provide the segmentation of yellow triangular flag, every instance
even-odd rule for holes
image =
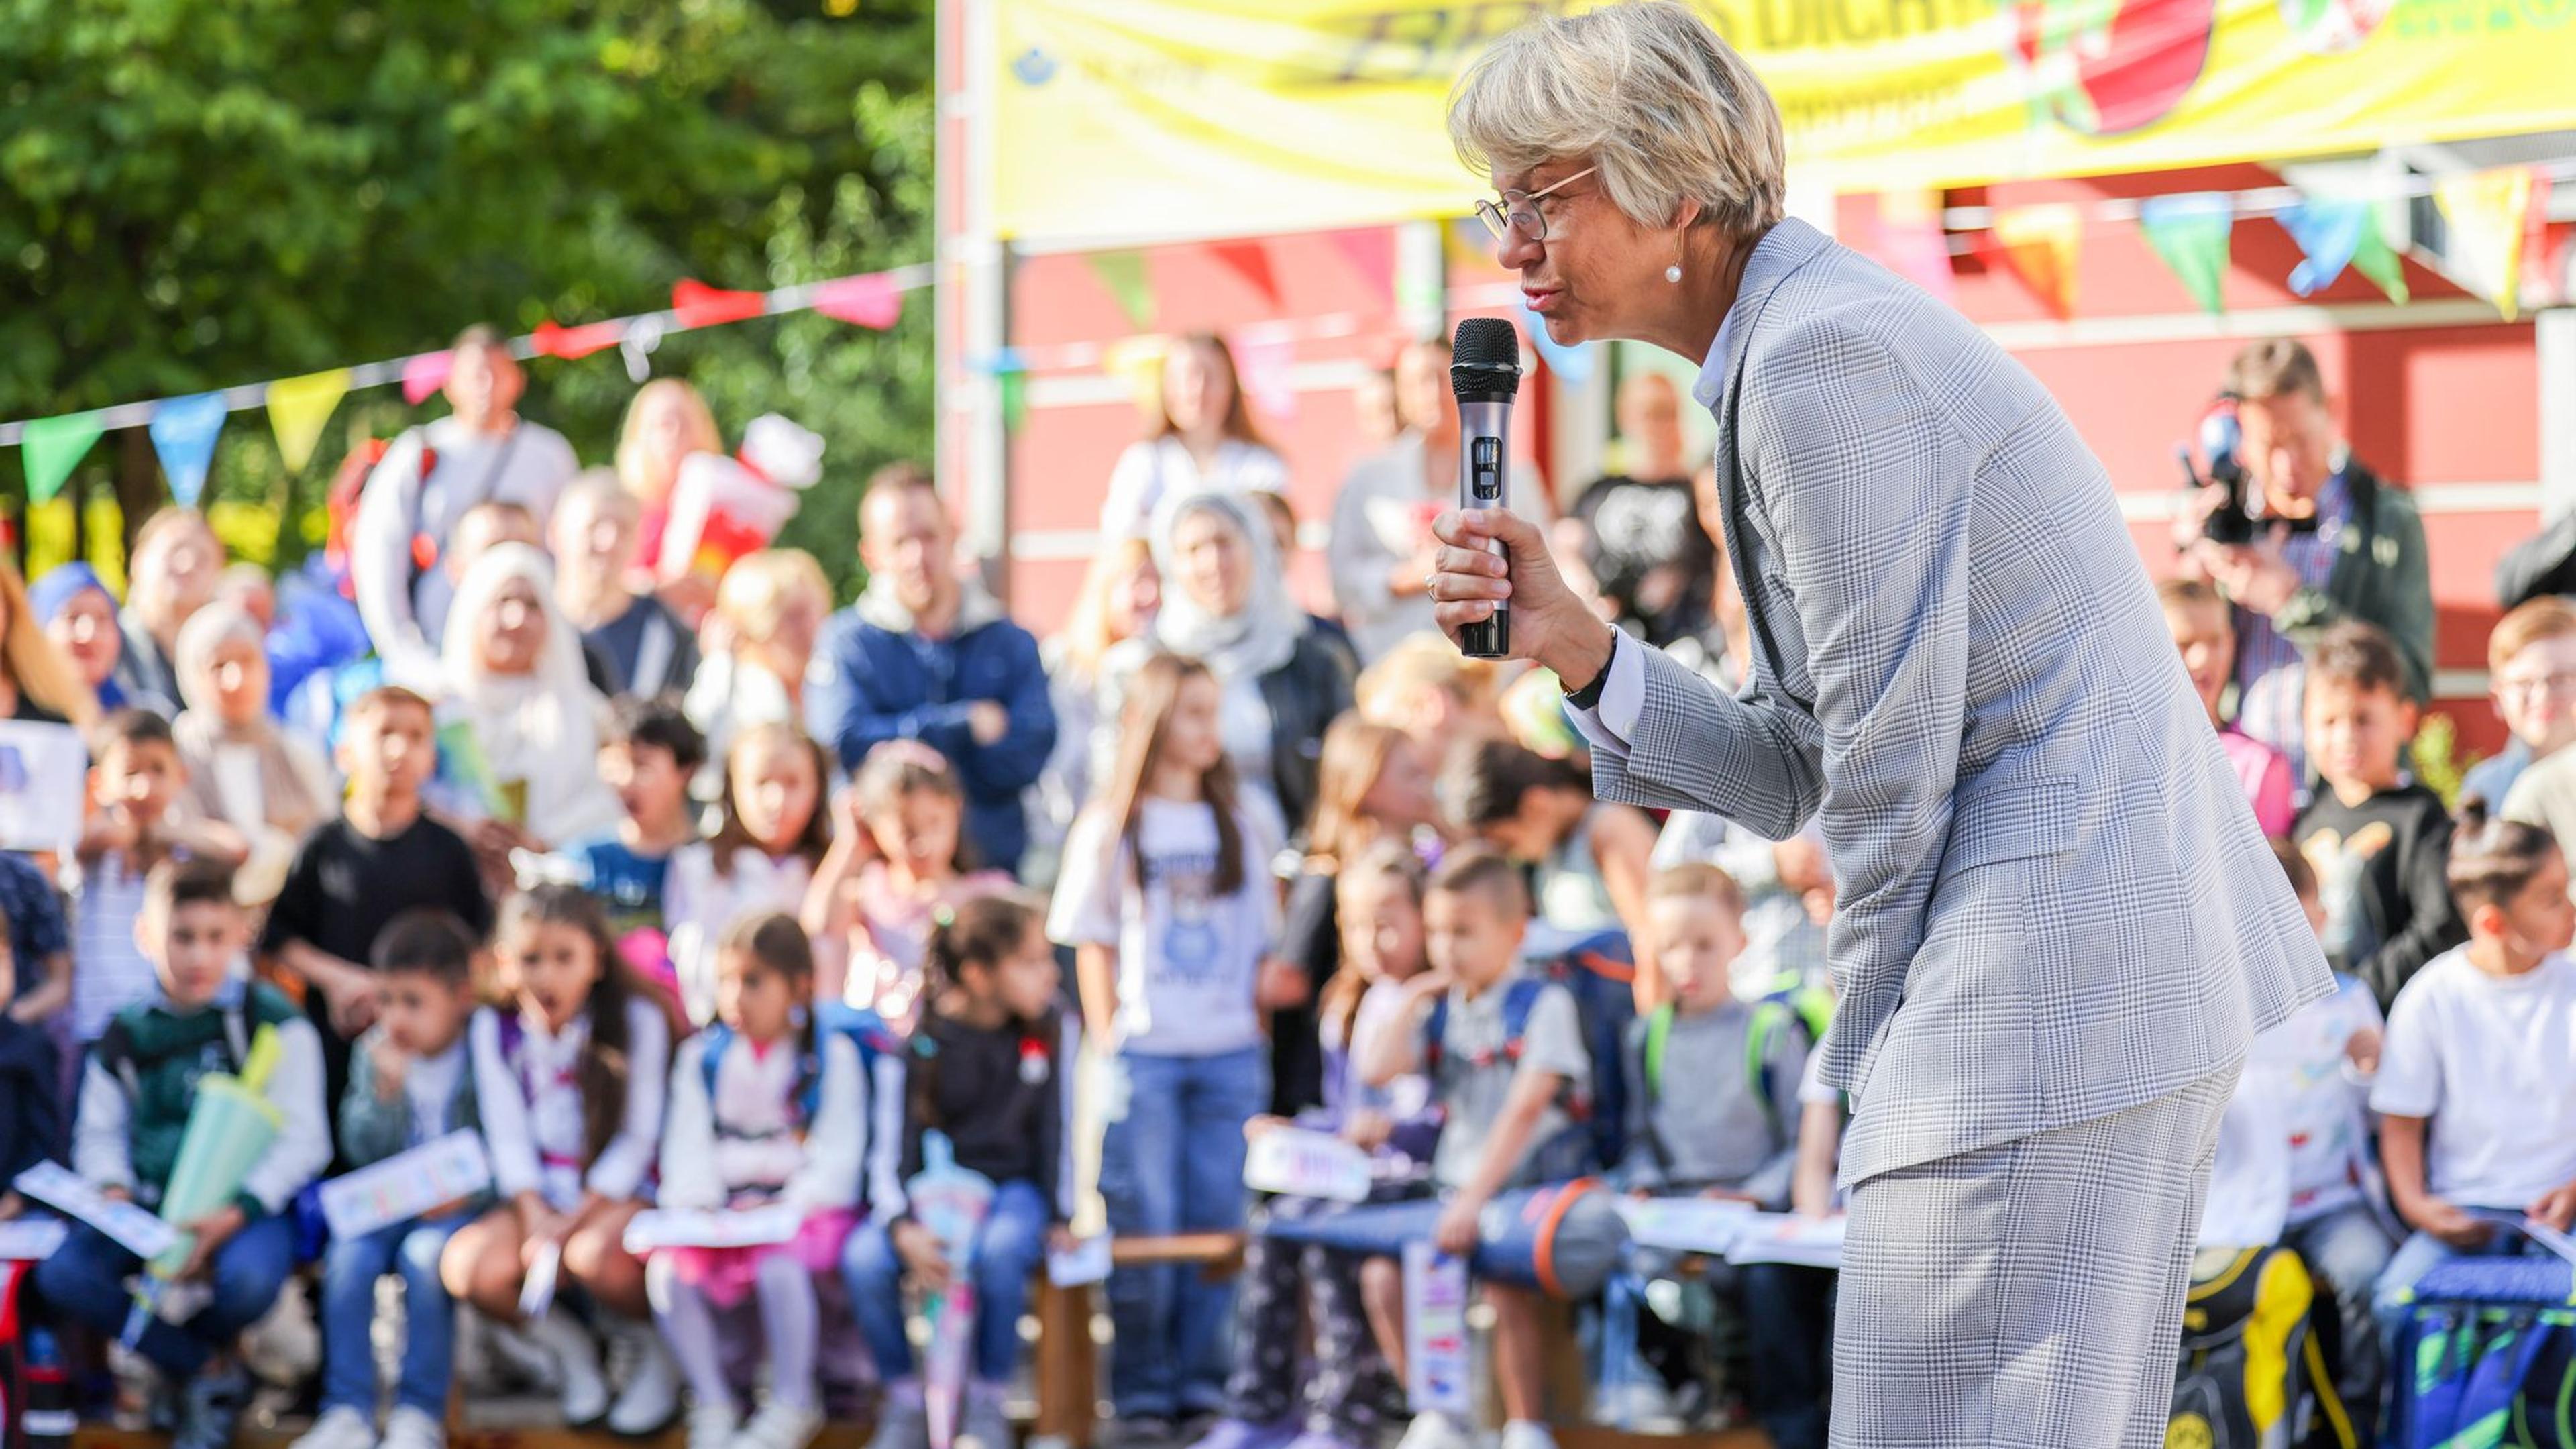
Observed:
[[[289,472],[300,472],[311,458],[327,420],[349,388],[351,372],[345,367],[270,383],[266,395],[266,405],[279,450]]]
[[[1150,417],[1158,417],[1161,403],[1161,381],[1166,359],[1167,343],[1163,337],[1150,335],[1121,339],[1103,348],[1102,365],[1104,371],[1122,381],[1139,412]]]
[[[2528,167],[2514,166],[2450,177],[2436,183],[2434,196],[2451,229],[2447,251],[2475,285],[2487,288],[2486,294],[2508,321],[2516,318],[2525,230],[2533,195],[2533,174]]]
[[[2058,319],[2070,320],[2074,311],[2077,263],[2082,233],[2082,215],[2072,203],[2046,203],[1999,210],[1991,221],[1994,238],[2010,268]]]

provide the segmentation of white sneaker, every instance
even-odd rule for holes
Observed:
[[[1591,1418],[1596,1424],[1649,1434],[1669,1434],[1682,1432],[1682,1422],[1669,1393],[1660,1380],[1650,1376],[1596,1391]]]
[[[824,1423],[824,1417],[818,1409],[787,1406],[773,1400],[763,1406],[731,1441],[730,1449],[807,1449]],[[699,1449],[693,1441],[689,1449]]]
[[[1399,1444],[1399,1449],[1474,1449],[1475,1439],[1466,1426],[1450,1415],[1439,1413],[1423,1413],[1415,1417]]]
[[[377,1449],[378,1439],[373,1422],[364,1414],[353,1407],[339,1406],[326,1410],[306,1433],[293,1442],[292,1449]]]
[[[1499,1449],[1557,1449],[1557,1442],[1550,1431],[1545,1425],[1532,1421],[1511,1421],[1503,1427]]]
[[[679,1413],[680,1380],[677,1365],[651,1322],[611,1318],[611,1334],[627,1343],[635,1355],[635,1366],[607,1412],[606,1427],[613,1433],[628,1437],[645,1437],[657,1434],[674,1422]]]
[[[610,1411],[609,1386],[602,1369],[599,1348],[589,1329],[565,1309],[557,1306],[527,1328],[529,1337],[547,1350],[559,1373],[562,1414],[568,1428],[585,1429],[596,1427]]]
[[[729,1449],[740,1427],[739,1415],[730,1402],[700,1402],[692,1407],[687,1417],[687,1449]]]
[[[447,1440],[444,1421],[416,1407],[397,1406],[388,1417],[380,1449],[445,1449]]]

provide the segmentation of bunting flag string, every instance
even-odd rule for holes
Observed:
[[[0,446],[25,445],[31,493],[40,502],[58,491],[90,447],[109,429],[151,425],[164,410],[184,404],[205,411],[213,398],[225,413],[265,407],[291,468],[308,460],[332,409],[317,406],[326,392],[333,408],[347,391],[399,383],[406,401],[417,406],[443,385],[451,363],[449,350],[441,349],[297,377],[252,383],[187,397],[121,403],[88,412],[0,423]],[[690,280],[675,286],[673,309],[567,327],[551,321],[506,344],[514,357],[576,357],[623,344],[645,323],[660,329],[656,336],[763,315],[783,315],[810,310],[853,325],[884,331],[900,320],[903,294],[932,286],[933,269],[926,263],[790,286],[763,292],[724,292]],[[155,438],[165,469],[177,482],[170,446]],[[273,394],[286,387],[283,407]]]

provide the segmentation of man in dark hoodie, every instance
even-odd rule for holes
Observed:
[[[862,598],[829,622],[809,676],[809,717],[818,736],[834,750],[844,768],[855,770],[876,745],[897,738],[918,739],[939,750],[957,768],[967,799],[966,832],[980,864],[1016,873],[1027,840],[1022,794],[1036,779],[1055,743],[1056,723],[1035,639],[1007,617],[986,590],[959,577],[955,559],[956,530],[929,474],[914,464],[893,464],[872,477],[861,505],[861,554],[870,578]]]

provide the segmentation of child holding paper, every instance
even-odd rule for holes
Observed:
[[[465,1043],[466,1026],[474,1009],[471,976],[477,942],[462,922],[444,912],[416,908],[394,919],[379,936],[370,962],[382,989],[378,1024],[356,1043],[339,1117],[343,1156],[354,1168],[376,1164],[455,1132],[479,1127],[476,1092]],[[454,1302],[439,1277],[439,1260],[449,1238],[484,1206],[478,1196],[356,1237],[334,1238],[325,1259],[320,1305],[324,1358],[320,1417],[294,1449],[375,1449],[377,1386],[371,1335],[378,1279],[398,1271],[404,1282],[405,1331],[395,1407],[384,1424],[383,1449],[443,1449],[445,1409],[452,1371]]]
[[[1537,983],[1517,1041],[1506,1009],[1529,920],[1530,900],[1521,869],[1499,853],[1479,848],[1451,852],[1433,879],[1425,902],[1426,948],[1433,970],[1406,983],[1399,1028],[1383,1032],[1359,1061],[1364,1080],[1383,1086],[1410,1072],[1428,1072],[1446,1117],[1432,1173],[1445,1198],[1432,1237],[1442,1252],[1461,1257],[1475,1249],[1483,1207],[1505,1188],[1539,1184],[1581,1174],[1590,1156],[1590,1133],[1569,1114],[1572,1096],[1591,1081],[1591,1065],[1573,997],[1555,983]],[[1493,1366],[1507,1418],[1501,1449],[1554,1449],[1540,1410],[1544,1382],[1537,1297],[1533,1291],[1487,1283],[1483,1295],[1495,1313]],[[1471,1442],[1467,1427],[1443,1413],[1418,1414],[1403,1441],[1407,1449],[1451,1449]],[[1445,994],[1448,1005],[1435,1061],[1426,1016]]]
[[[1665,978],[1667,1003],[1632,1024],[1625,1047],[1629,1102],[1629,1148],[1616,1176],[1637,1195],[1722,1197],[1775,1213],[1789,1207],[1803,1111],[1797,1097],[1810,1044],[1797,1012],[1779,1001],[1743,1002],[1731,991],[1730,970],[1745,944],[1743,894],[1731,877],[1713,865],[1693,863],[1660,872],[1648,885],[1646,911],[1656,961]],[[1713,1266],[1704,1282],[1741,1307],[1753,1359],[1747,1386],[1748,1407],[1779,1449],[1819,1449],[1823,1445],[1821,1288],[1806,1269],[1764,1263]],[[1675,1335],[1642,1301],[1634,1304],[1640,1337],[1674,1389],[1686,1381]],[[1637,1263],[1641,1278],[1665,1271],[1667,1263],[1650,1256]],[[1634,1278],[1612,1288],[1630,1292]]]
[[[670,1118],[663,1138],[658,1206],[672,1210],[709,1210],[787,1204],[802,1214],[797,1234],[783,1242],[749,1247],[677,1246],[653,1251],[647,1278],[660,1328],[691,1389],[689,1449],[803,1449],[823,1423],[815,1363],[819,1313],[813,1274],[835,1265],[855,1218],[869,1115],[869,1085],[858,1048],[848,1035],[818,1030],[813,1006],[814,964],[811,949],[795,917],[776,913],[744,917],[728,931],[718,950],[717,1024],[681,1045],[672,1077]],[[725,1372],[714,1313],[756,1295],[770,1359],[769,1400],[746,1424],[742,1419]]]
[[[293,1265],[294,1223],[283,1212],[331,1158],[318,1037],[289,1001],[268,986],[244,984],[231,970],[248,937],[229,866],[202,860],[159,863],[148,878],[135,934],[160,983],[152,998],[117,1012],[85,1065],[73,1151],[73,1170],[112,1197],[158,1206],[181,1156],[200,1079],[212,1072],[240,1073],[259,1039],[274,1032],[275,1058],[264,1092],[283,1124],[225,1206],[179,1226],[195,1239],[174,1283],[202,1283],[210,1292],[205,1306],[181,1323],[142,1317],[133,1345],[145,1359],[184,1386],[172,1449],[227,1449],[251,1385],[233,1347],[239,1331],[268,1312]],[[137,1254],[85,1225],[34,1271],[33,1286],[46,1309],[111,1338],[125,1334],[134,1300],[122,1284],[141,1265]]]
[[[1012,1442],[1002,1400],[1019,1353],[1017,1329],[1031,1276],[1048,1250],[1071,1247],[1058,1183],[1063,1144],[1058,968],[1036,909],[1010,896],[987,896],[966,901],[934,928],[927,945],[923,1004],[904,1088],[901,1181],[922,1170],[924,1135],[935,1130],[950,1138],[957,1166],[986,1176],[997,1190],[975,1246],[972,1273],[977,1303],[971,1371],[959,1433],[992,1447]],[[937,1236],[910,1215],[898,1182],[872,1181],[874,1219],[850,1237],[842,1268],[856,1312],[887,1390],[872,1449],[922,1449],[928,1442],[924,1388],[905,1331],[902,1290],[905,1280],[935,1291],[953,1274]]]
[[[633,1437],[659,1433],[677,1414],[677,1370],[648,1322],[644,1265],[623,1248],[624,1229],[643,1204],[657,1152],[667,1091],[673,1026],[652,989],[621,961],[597,901],[574,887],[548,882],[512,898],[496,936],[507,1001],[476,1013],[467,1035],[477,1100],[501,1205],[455,1234],[441,1258],[441,1276],[451,1295],[504,1322],[519,1322],[527,1275],[541,1263],[556,1262],[563,1278],[586,1289],[608,1331],[633,1347],[639,1365],[613,1401],[592,1330],[547,1293],[532,1331],[561,1364],[564,1419],[575,1428],[600,1424]]]

